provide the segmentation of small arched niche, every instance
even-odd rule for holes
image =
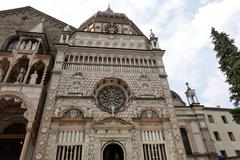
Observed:
[[[30,70],[29,77],[28,75],[27,83],[34,84],[40,84],[43,76],[45,67],[45,63],[42,62],[42,60],[39,60],[39,61],[33,64]]]
[[[23,57],[19,58],[13,67],[8,78],[7,82],[11,83],[16,82],[22,83],[24,79],[25,78],[29,63],[29,58],[26,56],[21,56]]]
[[[141,114],[140,117],[146,119],[159,119],[159,117],[157,113],[156,112],[149,109],[148,110],[144,110]]]
[[[70,119],[79,118],[83,118],[84,116],[82,112],[80,110],[76,109],[70,109],[66,111],[63,115],[64,118],[72,118]]]

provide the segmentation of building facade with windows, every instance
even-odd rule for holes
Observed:
[[[189,106],[184,103],[176,92],[170,90],[162,58],[165,51],[159,47],[158,38],[151,32],[149,39],[140,30],[125,14],[113,12],[110,7],[105,11],[99,11],[83,23],[77,29],[31,7],[25,7],[16,9],[0,11],[0,50],[0,154],[4,159],[69,160],[156,160],[215,159],[218,153],[234,156],[234,152],[238,155],[239,134],[232,127],[237,125],[230,118],[227,110],[223,110],[219,114],[226,124],[227,132],[222,135],[225,130],[214,125],[207,120],[214,122],[218,115],[209,113],[214,111],[199,104],[194,90],[189,87],[186,92]],[[221,148],[221,144],[214,140],[216,132],[220,132],[218,138],[227,141],[226,137],[230,139],[233,149]]]
[[[173,99],[175,103],[174,105],[178,119],[186,154],[188,158],[203,156],[204,154],[203,150],[211,150],[209,148],[216,151],[214,152],[219,156],[223,156],[230,159],[239,159],[240,139],[239,128],[240,130],[240,124],[238,124],[234,121],[232,116],[230,113],[231,109],[227,108],[220,108],[220,106],[214,107],[208,107],[200,104],[197,100],[197,98],[193,99],[196,95],[194,90],[187,88],[186,95],[189,103],[188,107],[177,94],[173,92]],[[206,145],[208,140],[212,141],[212,146]],[[206,133],[210,139],[205,139]]]
[[[218,154],[224,154],[228,157],[240,156],[239,154],[240,152],[240,136],[239,132],[240,128],[240,125],[233,121],[232,115],[229,113],[230,109],[218,108],[212,108],[208,107],[210,108],[204,108],[204,112],[205,116],[212,116],[213,121],[208,119],[206,121],[210,133],[213,140],[214,145]],[[213,133],[217,133],[217,137],[215,134]]]

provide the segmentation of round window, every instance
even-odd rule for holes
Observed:
[[[109,79],[105,79],[98,83],[96,88],[94,92],[98,108],[99,107],[103,110],[111,113],[116,112],[118,112],[124,109],[128,103],[129,102],[130,92],[128,86],[122,81],[118,79],[112,78],[107,78]]]

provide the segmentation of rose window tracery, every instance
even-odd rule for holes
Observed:
[[[119,87],[115,86],[107,86],[103,88],[102,88],[99,93],[97,98],[100,106],[101,107],[105,108],[106,110],[110,110],[114,109],[116,111],[120,110],[124,105],[126,102],[126,97],[123,90]]]
[[[129,101],[130,96],[130,92],[128,87],[125,82],[115,78],[108,78],[101,81],[97,84],[95,89],[94,92],[96,100],[97,106],[99,107],[105,111],[113,113],[113,112],[117,112],[122,110],[125,108]]]

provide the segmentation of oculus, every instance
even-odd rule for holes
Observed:
[[[129,103],[130,97],[130,91],[128,85],[123,81],[119,79],[115,78],[107,78],[102,80],[96,84],[95,89],[93,93],[96,101],[97,106],[103,110],[107,112],[113,113],[121,111],[126,108],[127,104]]]
[[[114,25],[108,24],[104,27],[105,32],[110,33],[118,33],[119,29],[118,30],[118,26],[113,24]]]
[[[121,108],[123,108],[126,102],[126,96],[124,92],[120,87],[111,85],[109,86],[107,86],[101,89],[98,94],[97,97],[99,107],[104,108],[102,109],[109,111],[107,110],[112,111],[112,110],[117,111],[121,110]]]

